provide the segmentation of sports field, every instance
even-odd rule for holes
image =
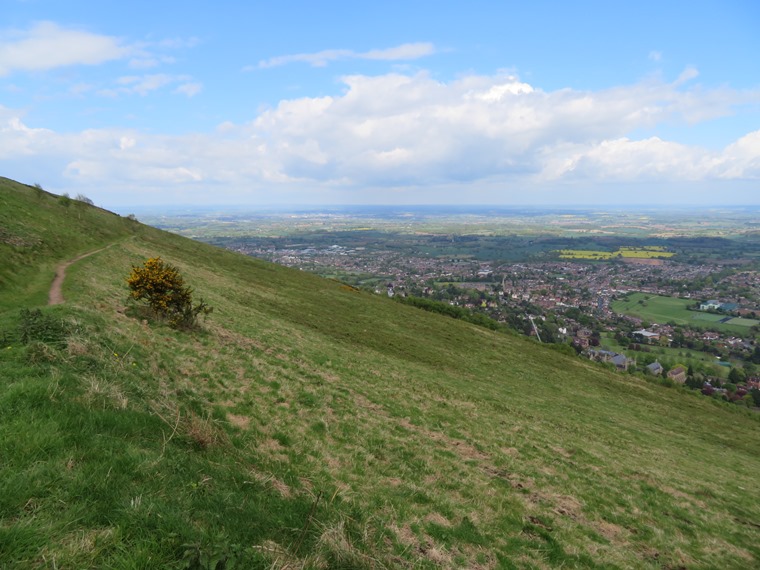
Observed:
[[[694,300],[638,293],[633,293],[624,298],[613,302],[611,306],[612,310],[619,313],[635,316],[647,321],[663,324],[671,322],[681,325],[689,325],[697,327],[728,331],[743,335],[749,334],[751,327],[760,324],[758,320],[736,317],[732,318],[722,315],[691,310],[687,308],[694,305]]]

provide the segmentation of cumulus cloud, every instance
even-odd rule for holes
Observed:
[[[42,71],[60,67],[75,65],[97,65],[109,61],[127,57],[132,50],[117,38],[76,29],[62,27],[52,22],[39,22],[26,31],[7,32],[0,37],[0,76],[4,76],[16,71]]]
[[[687,66],[679,75],[674,84],[679,85],[687,82],[699,76],[699,72],[696,67],[692,66]]]
[[[174,91],[175,93],[182,94],[186,95],[188,97],[192,97],[196,95],[201,92],[202,88],[202,84],[197,82],[191,82],[187,83],[184,83],[178,86]]]
[[[99,95],[110,97],[116,97],[120,95],[135,95],[145,96],[152,92],[170,85],[181,83],[173,92],[178,93],[191,97],[200,92],[202,88],[202,84],[195,82],[191,82],[191,76],[185,75],[153,74],[138,76],[136,75],[119,77],[115,82],[117,86],[110,88],[98,90]]]
[[[585,92],[566,89],[549,92],[530,86],[513,76],[470,76],[445,84],[422,73],[412,76],[393,74],[374,77],[345,76],[346,93],[338,97],[306,98],[283,101],[277,107],[260,114],[248,131],[266,141],[269,159],[284,171],[323,181],[347,178],[361,184],[424,184],[440,179],[475,180],[490,176],[519,176],[529,173],[538,174],[548,167],[554,176],[576,175],[581,157],[597,149],[586,158],[608,174],[642,177],[646,171],[622,166],[632,148],[643,158],[648,153],[660,156],[660,162],[649,160],[648,173],[658,164],[663,173],[669,163],[684,173],[691,172],[678,162],[696,157],[651,140],[617,153],[620,144],[631,131],[673,121],[705,120],[730,114],[733,105],[751,100],[758,93],[685,91],[675,84],[649,82],[595,92]],[[574,161],[575,167],[562,169],[558,167],[557,158]]]
[[[570,180],[627,182],[632,181],[696,181],[717,173],[710,162],[720,154],[712,154],[703,149],[693,147],[652,137],[641,140],[631,140],[626,137],[604,140],[594,144],[578,145],[568,148],[555,148],[546,158],[540,175],[547,180]]]
[[[176,58],[167,52],[192,48],[196,46],[200,41],[196,38],[193,37],[189,38],[173,38],[150,42],[140,42],[135,44],[133,48],[133,55],[128,64],[131,69],[148,69],[157,67],[161,65],[172,64],[176,62]]]
[[[40,72],[62,67],[81,65],[94,66],[117,60],[126,60],[129,68],[139,70],[155,68],[160,66],[175,63],[175,57],[166,52],[190,48],[198,44],[197,38],[182,39],[178,38],[150,42],[140,41],[127,43],[124,39],[70,27],[66,27],[50,21],[43,21],[35,24],[26,30],[10,30],[0,31],[0,77],[19,72]]]
[[[559,183],[651,183],[664,185],[716,181],[760,180],[760,130],[750,132],[718,151],[652,136],[636,138],[632,133],[655,129],[662,124],[699,122],[731,114],[737,106],[759,101],[759,91],[710,90],[681,81],[667,82],[653,80],[597,91],[562,89],[548,92],[513,75],[470,75],[446,82],[422,73],[408,75],[396,73],[376,76],[354,75],[343,77],[343,90],[337,95],[284,100],[242,124],[225,122],[211,132],[171,136],[116,129],[63,134],[27,126],[18,113],[0,107],[0,162],[24,156],[51,157],[63,166],[61,176],[83,187],[130,185],[150,192],[157,188],[209,189],[276,194],[276,188],[330,188],[357,192],[444,187],[472,195],[480,186],[540,188]],[[116,87],[135,94],[169,86],[189,97],[197,91],[191,79],[177,76],[123,76]]]
[[[270,68],[298,62],[305,63],[315,67],[324,67],[331,61],[347,59],[381,60],[388,61],[415,60],[435,53],[434,44],[425,42],[417,43],[407,43],[395,47],[383,49],[375,49],[364,52],[342,49],[335,49],[325,50],[314,53],[306,53],[278,56],[258,62],[258,68]],[[248,65],[244,70],[251,70],[254,68]]]
[[[163,55],[157,56],[143,52],[140,56],[130,59],[128,66],[133,69],[148,69],[156,67],[163,64],[170,64],[175,62],[175,58],[170,56]]]
[[[718,176],[725,179],[748,178],[756,180],[760,180],[760,129],[742,137],[734,143],[728,146],[718,159],[715,162],[714,167],[718,172]]]

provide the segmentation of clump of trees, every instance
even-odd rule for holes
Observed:
[[[88,197],[86,195],[79,193],[74,199],[79,202],[87,205],[94,206],[94,202]]]
[[[208,315],[213,309],[202,300],[194,304],[192,297],[193,289],[186,285],[182,276],[177,268],[165,262],[159,257],[149,258],[142,266],[132,266],[132,270],[127,280],[130,291],[130,298],[139,301],[144,301],[154,316],[167,321],[172,327],[183,329],[189,329],[197,326],[199,317]]]

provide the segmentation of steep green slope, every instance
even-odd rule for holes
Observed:
[[[760,423],[747,411],[614,374],[516,337],[502,335],[356,291],[344,285],[227,252],[91,210],[81,217],[38,205],[34,190],[15,186],[11,194],[0,188],[0,208],[18,211],[12,235],[24,240],[29,216],[77,244],[70,249],[42,248],[24,271],[44,273],[58,261],[109,242],[116,245],[70,266],[64,289],[67,304],[44,309],[32,341],[21,342],[18,325],[34,320],[17,309],[38,305],[45,296],[14,281],[0,287],[5,302],[0,321],[0,497],[0,566],[101,568],[148,567],[206,568],[221,557],[243,568],[554,568],[745,568],[760,565],[760,504],[753,494],[760,465]],[[144,320],[126,301],[125,279],[131,265],[156,254],[180,268],[189,283],[215,308],[200,333],[183,333]],[[114,233],[92,237],[92,227],[102,225]]]
[[[93,249],[127,237],[134,231],[139,231],[140,225],[132,221],[72,199],[64,199],[37,188],[24,185],[0,176],[0,283],[4,294],[0,300],[0,309],[16,304],[16,294],[42,304],[47,298],[47,289],[53,277],[56,264],[88,249]]]

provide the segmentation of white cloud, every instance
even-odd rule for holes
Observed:
[[[70,28],[64,28],[52,22],[42,22],[35,24],[30,30],[5,33],[0,39],[0,76],[4,76],[16,71],[42,71],[60,67],[75,65],[97,65],[109,61],[123,58],[129,55],[131,48],[122,44],[118,38]]]
[[[200,83],[190,81],[193,77],[186,75],[152,74],[138,76],[123,76],[116,79],[116,87],[98,90],[99,95],[110,97],[116,97],[120,95],[135,95],[145,96],[152,92],[173,84],[181,83],[173,92],[186,95],[192,97],[201,91],[202,87]]]
[[[357,54],[356,57],[361,59],[394,61],[401,60],[412,60],[431,55],[435,53],[435,49],[432,43],[420,42],[403,44],[392,48],[371,50],[363,53]]]
[[[674,84],[676,85],[680,85],[698,77],[699,73],[697,69],[693,66],[687,66],[679,75],[677,79]]]
[[[81,65],[94,66],[117,60],[127,60],[127,65],[132,69],[150,69],[176,62],[175,57],[166,52],[173,50],[186,49],[195,46],[199,41],[195,38],[183,39],[179,38],[148,42],[127,42],[122,38],[101,34],[75,28],[62,26],[54,22],[45,21],[34,24],[27,30],[0,30],[0,77],[17,72],[40,72],[62,67]]]
[[[727,147],[722,154],[715,165],[719,177],[724,179],[747,178],[760,180],[760,129],[746,135]]]
[[[557,148],[548,156],[541,173],[545,179],[575,179],[598,182],[603,181],[627,182],[632,181],[697,181],[716,173],[710,166],[711,154],[704,150],[677,143],[664,141],[657,137],[652,137],[637,141],[624,138],[605,140],[595,144],[579,145],[574,148]]]
[[[338,49],[325,50],[314,53],[308,53],[294,54],[274,57],[267,60],[263,60],[258,63],[258,68],[269,68],[298,62],[305,63],[315,67],[325,66],[331,61],[350,59],[397,61],[418,59],[435,53],[435,48],[433,44],[425,42],[403,44],[395,47],[383,49],[376,49],[365,52],[357,52],[352,50]],[[248,66],[244,70],[249,71],[255,68]]]
[[[200,39],[196,37],[192,37],[188,38],[169,38],[162,40],[156,44],[159,47],[169,49],[184,49],[191,48],[196,46],[200,43]]]
[[[171,136],[117,129],[65,134],[28,127],[17,112],[0,107],[0,160],[11,166],[18,158],[33,157],[41,162],[61,165],[57,177],[81,190],[130,188],[149,196],[158,189],[175,188],[188,192],[241,193],[259,192],[269,199],[290,188],[335,189],[358,196],[368,192],[416,192],[438,187],[472,197],[482,188],[524,187],[524,197],[533,189],[567,183],[582,184],[586,189],[602,183],[643,183],[662,189],[679,185],[760,180],[760,130],[748,133],[719,151],[652,136],[637,138],[633,133],[672,123],[690,124],[731,114],[736,106],[758,101],[758,91],[714,90],[652,80],[598,91],[555,90],[545,91],[506,73],[492,76],[470,75],[445,83],[420,72],[414,75],[344,76],[340,95],[284,100],[244,124],[223,123],[211,132]],[[198,89],[189,77],[160,75],[121,77],[114,88],[138,94],[173,85],[175,91],[190,96]]]
[[[596,144],[567,145],[563,148],[554,148],[551,153],[547,153],[541,175],[547,179],[581,179],[594,182],[603,181],[627,182],[632,181],[685,181],[694,182],[712,180],[760,180],[760,129],[746,135],[719,151],[712,151],[702,148],[652,137],[641,140],[632,140],[626,137],[602,141]]]
[[[182,94],[186,95],[188,97],[192,97],[198,94],[202,89],[202,84],[197,82],[190,82],[188,83],[184,83],[178,86],[174,91],[175,93]]]
[[[124,150],[131,148],[135,146],[137,142],[135,138],[127,136],[122,136],[119,140],[119,149]]]
[[[130,59],[128,66],[133,69],[148,69],[156,67],[162,64],[171,64],[176,61],[174,57],[163,55],[158,56],[150,54],[144,53],[137,57]]]
[[[658,51],[652,50],[649,54],[648,56],[650,60],[656,62],[660,62],[662,59],[662,53]]]
[[[378,184],[425,184],[446,179],[476,180],[496,175],[512,179],[530,173],[536,176],[548,168],[547,178],[578,175],[581,164],[594,164],[599,177],[643,178],[658,173],[664,177],[672,168],[676,177],[690,179],[701,172],[697,166],[687,168],[687,162],[697,160],[697,155],[655,140],[623,143],[627,134],[637,129],[652,128],[664,122],[704,120],[729,114],[733,105],[756,98],[758,93],[683,91],[676,84],[646,83],[595,92],[582,92],[565,89],[547,93],[509,76],[472,76],[448,83],[437,82],[425,74],[410,76],[394,74],[375,77],[345,76],[346,93],[339,97],[307,98],[284,101],[276,108],[262,113],[250,128],[250,133],[267,141],[267,157],[285,173],[323,182],[349,179],[357,185]],[[632,156],[642,157],[647,166],[638,169],[631,161]],[[558,168],[558,160],[573,160],[572,167]],[[303,153],[305,147],[319,149],[319,153]],[[568,147],[576,154],[566,156]]]

